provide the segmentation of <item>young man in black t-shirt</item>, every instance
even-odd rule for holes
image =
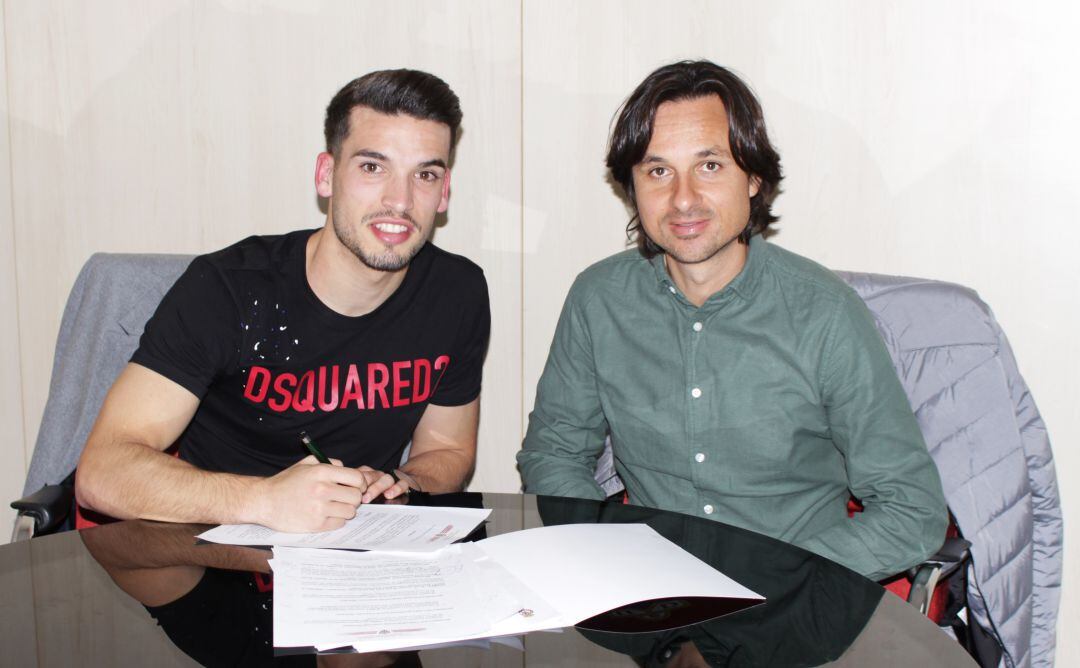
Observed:
[[[447,209],[450,184],[449,158],[461,117],[458,99],[443,81],[422,71],[399,70],[370,73],[346,85],[328,105],[326,123],[327,152],[318,155],[315,177],[318,194],[330,200],[323,228],[271,237],[252,237],[219,252],[197,258],[162,301],[130,362],[109,392],[80,462],[76,492],[81,505],[116,517],[215,523],[255,522],[283,531],[323,531],[341,526],[361,504],[382,495],[392,499],[414,488],[432,492],[461,490],[474,467],[481,371],[490,323],[486,282],[477,265],[428,244],[436,214]],[[300,432],[307,432],[334,462],[328,465],[304,455]],[[404,447],[411,441],[409,460],[397,470]],[[175,443],[178,457],[165,453]]]

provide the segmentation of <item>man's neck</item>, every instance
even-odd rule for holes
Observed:
[[[664,260],[667,271],[675,284],[683,294],[693,305],[700,307],[713,295],[721,291],[737,277],[746,264],[749,246],[735,240],[712,257],[700,263],[687,264],[679,263],[666,254]]]
[[[310,236],[306,248],[306,276],[311,289],[322,303],[332,310],[344,316],[355,317],[369,313],[379,307],[390,295],[394,293],[404,280],[408,267],[394,272],[376,270],[365,265],[350,251],[340,243],[327,226]]]

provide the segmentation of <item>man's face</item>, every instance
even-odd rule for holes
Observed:
[[[673,261],[682,265],[723,266],[729,262],[741,263],[745,258],[745,248],[736,241],[749,220],[750,200],[757,192],[759,180],[751,177],[736,164],[730,152],[726,109],[717,95],[663,103],[656,109],[652,137],[643,159],[632,171],[637,209],[644,229],[648,236],[667,253],[669,265]]]
[[[397,271],[405,268],[430,237],[436,213],[445,211],[448,205],[450,176],[448,165],[452,132],[446,124],[402,115],[386,115],[365,107],[354,107],[350,113],[349,132],[339,148],[336,158],[326,153],[320,154],[317,164],[316,183],[319,195],[330,198],[331,219],[336,238],[366,266],[383,271]]]

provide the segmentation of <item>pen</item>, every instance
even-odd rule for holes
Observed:
[[[331,464],[330,460],[318,448],[312,439],[306,432],[302,431],[300,434],[300,439],[307,450],[311,454],[322,464]]]

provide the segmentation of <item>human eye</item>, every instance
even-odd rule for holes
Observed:
[[[375,162],[368,161],[362,162],[359,166],[361,171],[366,174],[379,174],[382,170],[382,166]]]
[[[422,181],[428,183],[433,183],[437,181],[441,178],[441,174],[439,172],[431,170],[423,170],[417,173],[417,178]]]
[[[722,165],[717,161],[708,161],[702,164],[703,171],[707,172],[712,173],[720,171]]]
[[[662,178],[669,175],[670,171],[667,167],[661,166],[656,166],[648,170],[648,175],[655,178]]]

